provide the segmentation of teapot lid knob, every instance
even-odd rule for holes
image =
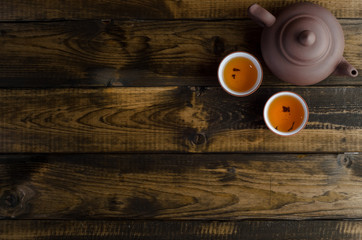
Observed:
[[[325,22],[317,16],[304,14],[295,16],[289,19],[282,25],[279,37],[278,35],[280,49],[284,57],[294,64],[308,66],[312,65],[326,58],[332,47],[332,41],[331,32]]]
[[[309,30],[304,30],[299,34],[298,39],[299,43],[305,46],[310,46],[314,44],[316,39],[316,37],[315,33]]]

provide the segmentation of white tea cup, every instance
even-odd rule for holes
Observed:
[[[235,52],[226,56],[221,62],[218,69],[218,76],[219,82],[222,88],[228,93],[234,96],[241,97],[247,96],[251,94],[256,91],[259,87],[262,81],[263,77],[263,73],[261,65],[258,60],[254,56],[249,53],[245,52]]]
[[[306,101],[299,95],[295,93],[287,91],[282,91],[271,96],[266,103],[263,112],[264,120],[267,126],[270,130],[276,134],[283,136],[290,136],[295,134],[301,131],[306,125],[308,121],[309,113],[308,107]]]

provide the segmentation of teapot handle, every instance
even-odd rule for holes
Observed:
[[[274,23],[276,19],[271,13],[259,5],[255,3],[248,8],[248,14],[251,19],[259,24],[260,26],[265,27],[271,27]]]

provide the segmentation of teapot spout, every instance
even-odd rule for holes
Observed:
[[[259,24],[260,26],[265,27],[271,27],[274,23],[276,20],[276,18],[268,11],[259,5],[255,3],[248,7],[248,14],[251,19]]]
[[[358,76],[358,72],[356,68],[355,68],[350,64],[348,63],[344,57],[343,57],[341,61],[338,65],[334,73],[336,75],[348,76],[352,77],[356,77]]]

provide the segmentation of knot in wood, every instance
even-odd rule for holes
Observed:
[[[0,208],[7,210],[10,210],[15,208],[19,205],[20,201],[20,199],[18,195],[15,191],[6,190],[3,194],[0,199]]]
[[[236,170],[235,167],[228,167],[227,170],[228,173],[235,174]]]
[[[190,87],[190,90],[193,92],[195,92],[197,97],[199,97],[208,89],[205,87],[200,86],[196,86],[194,87]]]
[[[352,161],[352,157],[347,155],[345,155],[342,161],[342,163],[346,168],[350,168],[353,162]]]
[[[200,133],[196,133],[191,140],[192,144],[196,145],[200,145],[205,143],[206,141],[206,137],[205,135]]]

